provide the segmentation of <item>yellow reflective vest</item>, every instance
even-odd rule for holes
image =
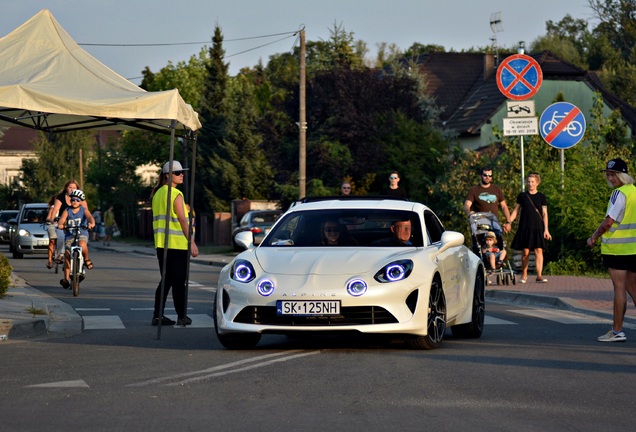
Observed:
[[[165,244],[166,220],[168,185],[165,185],[158,189],[152,199],[153,229],[155,244],[155,248],[164,248]],[[178,189],[173,187],[171,193],[171,199],[172,203],[167,228],[169,233],[168,242],[168,249],[188,250],[188,242],[186,237],[183,232],[173,205],[178,195],[184,196]],[[184,213],[188,219],[188,211],[184,204]]]
[[[616,189],[625,194],[626,198],[624,217],[620,223],[615,221],[611,228],[607,232],[602,235],[601,252],[606,255],[636,255],[636,186],[629,184]]]

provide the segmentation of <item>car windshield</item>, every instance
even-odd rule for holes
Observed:
[[[374,209],[340,209],[338,210],[315,210],[299,211],[287,213],[261,245],[263,247],[290,246],[306,247],[321,246],[389,247],[423,246],[422,228],[417,213],[409,211]],[[396,227],[403,227],[410,224],[411,230],[410,235],[406,235],[406,240],[399,241]]]
[[[15,212],[0,212],[0,222],[6,222],[13,218],[15,218],[17,215],[17,211]]]
[[[274,224],[280,215],[278,212],[274,213],[267,213],[256,213],[252,215],[252,223],[258,225],[264,224],[270,226]]]
[[[44,223],[46,219],[48,212],[48,208],[29,208],[24,211],[21,223]]]

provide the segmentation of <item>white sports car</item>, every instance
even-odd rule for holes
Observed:
[[[435,349],[442,342],[447,327],[451,327],[454,337],[481,337],[484,323],[484,269],[482,261],[464,243],[464,236],[459,232],[446,231],[434,213],[423,204],[381,197],[329,197],[325,198],[308,198],[294,205],[281,217],[258,247],[253,246],[251,233],[240,233],[236,240],[247,249],[221,270],[213,313],[217,336],[224,347],[231,349],[248,349],[257,345],[263,333],[290,334],[301,332],[355,332],[401,336],[414,349]]]

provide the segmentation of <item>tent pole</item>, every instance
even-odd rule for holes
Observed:
[[[165,217],[164,240],[163,257],[160,287],[160,305],[159,312],[163,311],[164,307],[165,277],[167,264],[167,260],[169,240],[169,224],[171,212],[172,171],[174,156],[174,144],[175,138],[176,120],[171,120],[171,133],[169,157],[169,163],[167,203]],[[161,333],[163,313],[158,318],[157,340],[161,340]],[[164,173],[159,174],[164,176]]]
[[[189,194],[189,203],[190,209],[188,217],[188,231],[189,235],[188,242],[186,273],[185,296],[183,316],[186,317],[189,288],[189,275],[191,259],[191,248],[194,237],[194,191],[196,164],[196,147],[197,143],[196,134],[194,134],[191,139],[187,139],[192,142],[192,152],[191,175],[191,180],[189,185],[190,189]]]

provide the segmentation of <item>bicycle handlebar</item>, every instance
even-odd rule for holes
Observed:
[[[89,230],[88,226],[84,225],[79,225],[81,226],[66,226],[63,228],[61,228],[65,231],[72,232],[78,232],[84,230]]]

